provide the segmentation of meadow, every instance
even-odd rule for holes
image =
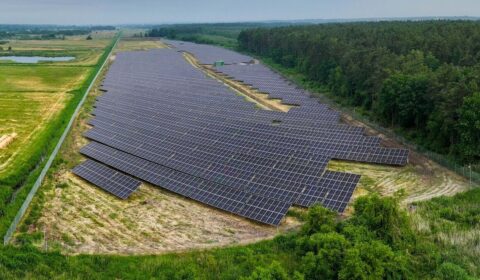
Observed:
[[[66,37],[62,40],[10,40],[4,44],[9,50],[0,51],[0,55],[39,56],[74,56],[74,60],[66,62],[43,62],[35,64],[16,63],[4,60],[0,63],[0,209],[0,233],[3,235],[24,199],[45,158],[54,146],[76,105],[81,98],[94,75],[105,58],[104,54],[108,51],[115,33],[109,32],[99,33],[90,40],[86,40],[85,36],[78,36]]]

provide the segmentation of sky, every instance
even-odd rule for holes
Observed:
[[[410,17],[435,16],[480,16],[480,0],[474,0],[0,0],[0,23],[25,24],[78,24],[82,25],[99,24],[144,24],[167,23],[200,22],[222,22],[308,19],[348,19],[371,18]]]

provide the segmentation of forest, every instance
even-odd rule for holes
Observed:
[[[229,48],[234,48],[237,44],[237,38],[240,32],[245,29],[259,27],[261,26],[268,27],[268,24],[254,23],[220,23],[216,24],[189,24],[165,25],[154,27],[145,34],[146,37],[165,37],[171,39],[189,41],[199,43],[219,45]]]
[[[246,29],[239,34],[238,43],[241,50],[269,59],[275,63],[303,74],[310,83],[314,84],[336,101],[363,112],[376,121],[393,129],[426,148],[449,157],[464,164],[478,165],[480,161],[480,92],[479,88],[480,74],[480,23],[476,21],[399,21],[395,22],[334,23],[330,24]]]
[[[186,24],[170,24],[154,26],[147,32],[145,34],[146,37],[163,37],[172,39],[188,41],[206,44],[219,45],[228,48],[236,48],[238,36],[242,30],[262,27],[267,28],[295,25],[318,22],[324,22],[321,20],[302,20],[300,21],[287,21],[255,22],[223,23]]]

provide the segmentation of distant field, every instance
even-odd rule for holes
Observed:
[[[122,39],[119,43],[115,51],[115,52],[128,51],[146,50],[150,49],[163,48],[167,47],[163,43],[156,39],[151,40],[147,38],[129,38],[125,39]]]
[[[74,36],[68,37],[64,40],[11,40],[6,44],[3,45],[4,50],[0,51],[0,55],[12,55],[12,54],[7,51],[8,46],[12,47],[13,55],[20,55],[53,56],[74,56],[76,59],[72,61],[53,63],[56,65],[83,66],[92,66],[97,63],[106,45],[111,42],[111,39],[114,33],[110,32],[99,32],[92,35],[93,40],[86,40],[86,36]],[[47,62],[43,62],[38,65],[51,64]],[[9,62],[0,62],[0,64],[5,63],[11,64]]]
[[[68,37],[64,40],[13,40],[3,45],[4,50],[0,51],[0,55],[39,56],[75,56],[74,60],[66,62],[43,62],[36,64],[15,63],[11,61],[0,61],[0,195],[0,220],[2,236],[7,225],[12,221],[7,218],[15,214],[14,207],[9,208],[11,204],[20,205],[25,194],[18,196],[14,195],[28,177],[30,172],[41,159],[57,133],[65,123],[68,116],[66,112],[67,108],[72,108],[79,99],[107,46],[111,43],[114,33],[110,32],[93,35],[93,40],[86,40],[86,36],[78,36]],[[5,51],[8,46],[12,47],[12,52]]]

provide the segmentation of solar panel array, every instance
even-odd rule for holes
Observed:
[[[141,182],[131,177],[121,173],[101,163],[91,160],[87,160],[74,168],[72,172],[82,178],[98,186],[108,192],[115,195],[120,198],[125,199],[129,197],[141,184]]]
[[[261,92],[268,93],[271,98],[281,98],[283,103],[295,105],[301,105],[300,108],[293,109],[293,112],[297,114],[308,114],[314,111],[325,109],[325,107],[319,105],[316,99],[310,97],[310,93],[299,88],[283,78],[275,72],[262,64],[237,64],[227,65],[216,68],[216,70],[235,80],[242,82]]]
[[[406,163],[406,150],[381,147],[379,137],[364,136],[362,128],[345,125],[339,122],[339,113],[306,97],[305,93],[291,91],[292,98],[302,107],[286,113],[259,109],[224,85],[209,77],[186,61],[176,48],[146,51],[119,53],[102,84],[105,93],[97,99],[93,113],[95,117],[89,123],[94,127],[84,135],[93,141],[82,149],[81,153],[117,171],[214,207],[267,224],[278,225],[292,204],[308,207],[318,202],[338,212],[344,211],[360,178],[358,175],[325,170],[331,158],[401,165]],[[243,60],[242,55],[208,46],[177,43],[181,48],[201,57],[206,61],[223,59],[235,62]],[[74,172],[105,189],[105,181],[85,178],[98,176],[90,168],[80,174],[76,167]],[[231,70],[230,74],[245,73],[241,78],[246,80],[248,72],[241,70]],[[278,83],[286,88],[285,98],[292,85]],[[252,74],[272,73],[262,68]]]
[[[226,64],[229,64],[243,62],[249,62],[253,60],[253,58],[249,56],[238,53],[227,49],[221,48],[216,48],[212,49],[212,46],[190,42],[181,41],[175,40],[170,40],[164,39],[163,41],[176,49],[194,54],[201,64],[212,64],[217,61],[222,61]]]

